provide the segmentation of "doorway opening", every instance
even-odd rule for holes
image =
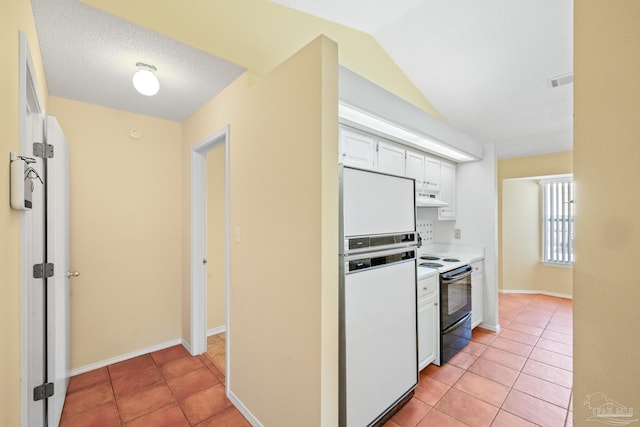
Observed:
[[[207,278],[209,266],[213,265],[222,266],[224,270],[224,329],[226,337],[224,344],[226,385],[227,393],[230,385],[228,367],[230,358],[229,345],[230,339],[229,308],[229,158],[229,125],[193,146],[191,152],[191,312],[191,322],[190,351],[193,356],[207,352],[207,337],[208,333],[222,332],[223,327],[208,328],[207,303],[208,299]],[[210,254],[219,257],[223,254],[224,259],[222,263],[217,258],[215,263],[208,259],[208,248],[207,205],[208,181],[207,154],[213,150],[220,150],[224,146],[224,181],[223,190],[224,198],[223,218],[224,227],[217,227],[224,230],[224,248],[218,253]],[[222,238],[218,232],[215,238]],[[221,162],[215,164],[221,166]]]

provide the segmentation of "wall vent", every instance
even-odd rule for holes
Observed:
[[[570,73],[568,74],[552,78],[549,80],[551,88],[555,88],[566,85],[572,83],[573,83],[573,75],[574,74]]]

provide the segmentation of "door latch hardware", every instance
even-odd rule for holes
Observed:
[[[47,399],[54,395],[54,383],[46,383],[41,385],[34,388],[33,391],[33,400],[36,401]]]
[[[54,263],[44,263],[42,264],[35,264],[33,267],[33,277],[37,279],[40,278],[46,278],[53,277],[54,273]]]
[[[49,144],[43,143],[34,143],[33,146],[33,155],[37,157],[46,158],[53,158],[54,156],[54,146]]]

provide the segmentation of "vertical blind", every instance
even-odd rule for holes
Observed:
[[[574,193],[574,185],[571,178],[548,180],[540,181],[542,187],[543,257],[543,263],[572,264],[574,260],[573,249],[574,227],[574,207],[573,203]]]

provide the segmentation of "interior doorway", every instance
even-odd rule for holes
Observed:
[[[229,148],[229,126],[227,126],[193,146],[191,152],[191,323],[190,350],[193,355],[201,354],[207,351],[207,335],[225,331],[224,352],[226,356],[224,364],[227,392],[229,387],[229,344],[230,340],[229,309]],[[223,307],[224,315],[212,313],[211,323],[208,323],[209,293],[215,293],[220,299],[224,294],[224,304],[217,300],[212,302],[211,309],[219,310]],[[224,288],[208,289],[209,277],[217,282],[223,280]],[[224,173],[208,173],[209,166],[215,168],[224,167]],[[216,214],[210,219],[208,214],[212,204],[216,204]],[[223,176],[223,183],[215,182],[208,184],[208,176],[217,181]],[[212,220],[216,223],[215,230],[206,224]],[[209,203],[209,193],[217,196]],[[217,241],[209,245],[209,236]],[[224,325],[219,325],[220,321],[224,321]],[[224,203],[221,210],[219,203]],[[207,160],[211,152],[210,162]],[[223,268],[223,274],[218,270]]]
[[[207,171],[206,192],[207,201],[206,206],[206,271],[207,305],[206,309],[207,319],[207,353],[217,369],[226,375],[226,310],[225,267],[225,170],[225,144],[216,144],[206,154]]]

